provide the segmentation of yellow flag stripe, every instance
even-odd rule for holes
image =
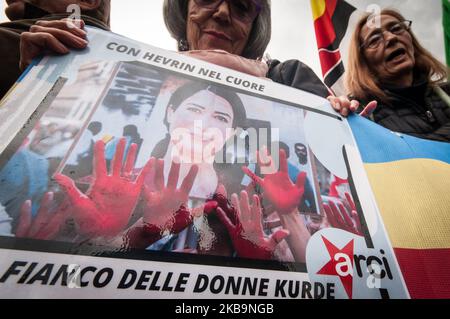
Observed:
[[[323,15],[326,9],[326,0],[311,0],[311,4],[313,15],[313,19],[315,20]]]
[[[440,161],[425,159],[409,159],[390,163],[364,164],[379,208],[393,246],[397,248],[426,249],[450,248],[450,165]]]

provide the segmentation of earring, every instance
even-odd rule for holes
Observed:
[[[189,49],[189,45],[186,39],[180,39],[178,42],[178,51],[182,52],[184,51],[188,51]]]

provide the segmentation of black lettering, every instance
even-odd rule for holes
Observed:
[[[93,284],[95,288],[102,288],[109,284],[113,276],[114,271],[110,268],[104,268],[98,272],[94,278]],[[103,273],[104,274],[106,274],[106,277],[104,281],[101,281]]]
[[[200,274],[197,279],[193,292],[195,293],[199,293],[204,292],[207,288],[209,281],[209,280],[208,276],[201,274]]]
[[[312,288],[312,284],[310,282],[304,281],[303,280],[302,287],[302,296],[300,296],[304,299],[307,298],[312,299],[313,297],[311,293]]]
[[[335,294],[334,296],[335,290],[335,288],[334,283],[328,283],[326,284],[327,290],[327,299],[335,299]]]
[[[155,54],[148,52],[146,52],[144,56],[143,55],[143,59],[151,61],[152,59],[153,61],[154,55]]]
[[[27,265],[27,262],[20,261],[16,261],[12,263],[12,264],[0,279],[0,283],[2,283],[6,281],[11,275],[17,275],[19,274],[21,270],[18,270],[17,267],[23,267]]]
[[[267,296],[267,292],[269,281],[269,279],[265,278],[264,278],[262,279],[261,280],[258,295],[259,296]]]
[[[251,283],[252,278],[244,278],[244,282],[243,289],[242,293],[245,295],[247,294],[247,290],[248,290],[250,295],[254,296],[256,293],[257,286],[258,282],[256,278],[253,279],[253,283],[252,281]]]
[[[177,292],[184,292],[186,288],[184,285],[186,285],[188,281],[187,279],[190,277],[190,274],[186,273],[181,273],[179,277],[176,285],[174,291]]]
[[[94,272],[98,269],[96,267],[88,266],[90,267],[83,268],[80,273],[80,281],[81,287],[87,287],[89,283],[90,282],[84,282],[83,279],[84,275],[88,272]]]
[[[325,295],[325,289],[321,282],[315,282],[314,285],[314,298],[317,299],[323,299]]]
[[[167,275],[167,276],[163,285],[162,291],[172,291],[173,289],[174,288],[170,286],[170,281],[173,275],[172,271],[171,273],[170,271]]]
[[[242,278],[243,277],[238,277],[236,280],[235,277],[229,277],[228,281],[227,279],[227,284],[225,290],[225,294],[229,294],[231,288],[233,294],[239,294]]]
[[[212,281],[211,282],[211,287],[210,289],[213,294],[217,294],[221,292],[222,291],[225,284],[225,280],[223,276],[218,275],[218,276],[213,277]],[[216,282],[220,283],[219,284],[217,288],[215,287]]]
[[[124,273],[119,284],[117,288],[120,289],[127,289],[131,287],[134,283],[137,277],[137,273],[135,270],[127,269]]]
[[[153,272],[154,271],[142,271],[142,272],[138,281],[136,285],[135,289],[140,290],[144,290],[147,288],[144,284],[148,283]]]
[[[18,283],[22,284],[25,283],[25,282],[31,274],[32,272],[38,264],[39,263],[33,262],[27,269],[18,281]]]
[[[291,298],[295,298],[298,297],[299,293],[300,287],[299,288],[300,284],[299,281],[295,281],[291,280],[290,279],[288,287],[289,285],[288,293]]]
[[[358,276],[360,277],[364,276],[363,275],[361,267],[360,262],[366,260],[366,257],[362,255],[354,255],[354,259],[355,267],[357,271]]]
[[[111,50],[115,50],[115,48],[118,44],[114,42],[111,42],[107,44],[107,49]]]
[[[158,271],[159,272],[155,272],[152,282],[150,286],[149,290],[154,290],[158,291],[162,288],[161,287],[157,285],[157,283],[161,273]]]
[[[36,281],[41,281],[42,286],[43,285],[46,285],[48,282],[50,278],[50,276],[54,266],[54,264],[46,264],[26,283],[28,284],[32,284]]]
[[[286,297],[286,295],[284,289],[285,284],[286,286],[287,280],[277,280],[276,282],[275,293],[275,297],[279,297],[277,296],[281,295],[281,297]]]
[[[61,286],[67,286],[68,280],[68,276],[69,274],[68,269],[68,265],[62,265],[58,270],[57,272],[49,284],[50,285],[52,286],[56,284],[60,277],[62,277],[61,280]],[[75,271],[75,269],[73,269],[70,275],[74,275],[73,274]]]

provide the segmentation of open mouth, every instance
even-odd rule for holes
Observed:
[[[391,62],[391,61],[399,59],[405,55],[406,55],[406,50],[402,48],[400,48],[395,50],[388,55],[386,59],[387,62]]]

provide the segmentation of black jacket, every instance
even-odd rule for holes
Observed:
[[[438,95],[433,87],[429,85],[427,81],[423,80],[417,82],[410,87],[401,89],[395,88],[384,88],[384,92],[390,97],[390,105],[379,102],[377,107],[373,114],[373,120],[384,127],[393,131],[410,135],[421,138],[446,142],[450,142],[450,106]],[[440,87],[448,94],[450,93],[450,84],[445,84]]]
[[[69,16],[69,14],[50,14],[48,15],[40,16],[33,18],[2,23],[0,25],[0,101],[3,97],[14,84],[21,74],[19,67],[20,55],[20,35],[24,32],[29,31],[30,27],[35,24],[37,20],[57,20],[65,18]],[[108,26],[99,20],[83,15],[80,17],[85,21],[86,25],[93,26],[106,30],[110,30]]]
[[[299,89],[318,95],[325,98],[330,95],[327,88],[314,72],[305,64],[297,60],[289,60],[282,63],[277,60],[271,60],[269,63],[269,70],[267,76],[269,78],[275,82]]]

